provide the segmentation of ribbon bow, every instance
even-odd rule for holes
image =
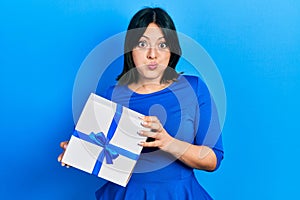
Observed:
[[[93,133],[89,134],[89,138],[97,144],[103,148],[99,155],[98,160],[101,162],[103,162],[104,156],[106,159],[106,163],[109,164],[113,164],[113,159],[115,159],[120,155],[115,150],[111,148],[111,145],[109,145],[109,139],[106,138],[103,132],[100,132],[96,134],[92,132]]]

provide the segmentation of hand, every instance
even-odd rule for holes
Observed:
[[[150,131],[145,131],[143,130],[138,133],[142,136],[148,137],[156,139],[155,140],[150,142],[141,142],[138,144],[144,147],[157,147],[164,151],[168,151],[168,146],[174,139],[173,137],[169,135],[165,129],[163,127],[159,120],[156,116],[147,116],[140,118],[143,120],[141,124],[142,124],[143,127],[150,128]]]
[[[63,150],[63,151],[58,157],[58,161],[59,163],[60,161],[62,166],[66,166],[68,169],[69,167],[70,166],[64,163],[62,163],[61,161],[62,159],[68,144],[68,141],[63,141],[65,142],[61,142],[60,145],[60,146]]]

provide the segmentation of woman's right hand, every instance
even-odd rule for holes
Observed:
[[[60,161],[62,166],[67,166],[65,167],[69,168],[69,165],[66,164],[62,162],[61,162],[61,161],[65,152],[66,149],[69,141],[64,141],[60,143],[60,147],[64,150],[63,151],[58,157],[58,161],[59,163]]]

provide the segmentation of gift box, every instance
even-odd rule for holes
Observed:
[[[146,141],[146,137],[140,136],[138,133],[139,130],[148,130],[141,126],[141,118],[143,115],[130,109],[96,95],[92,93],[89,97],[80,116],[63,157],[62,162],[74,167],[125,187],[130,179],[132,172],[143,147],[137,144],[142,141]]]

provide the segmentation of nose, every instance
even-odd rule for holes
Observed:
[[[150,47],[148,50],[147,54],[147,58],[150,59],[156,59],[157,58],[157,54],[156,49],[155,47]]]

